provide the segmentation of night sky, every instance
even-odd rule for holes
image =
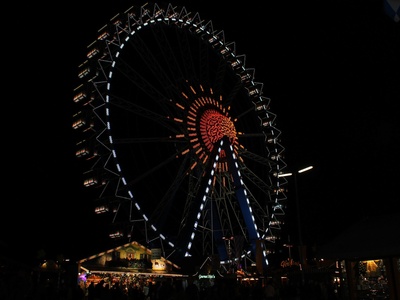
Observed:
[[[277,115],[277,128],[282,131],[281,142],[285,149],[285,161],[290,169],[295,170],[313,164],[313,170],[298,177],[303,239],[309,245],[325,243],[355,222],[367,216],[390,213],[399,209],[400,131],[400,23],[392,20],[383,10],[383,1],[337,1],[314,4],[267,3],[251,0],[235,6],[232,1],[218,1],[218,7],[213,6],[215,1],[184,1],[187,10],[199,13],[202,18],[213,21],[214,29],[224,30],[226,40],[236,41],[236,54],[246,54],[246,66],[255,68],[255,80],[264,84],[264,96],[271,98],[271,111]],[[133,5],[142,5],[137,1],[80,1],[72,0],[50,5],[33,2],[16,7],[3,30],[3,63],[6,67],[3,96],[3,192],[1,214],[2,242],[23,255],[33,255],[41,248],[51,255],[60,253],[79,259],[109,248],[101,235],[106,225],[95,218],[92,202],[93,195],[82,186],[82,168],[75,157],[75,137],[72,129],[73,91],[77,83],[78,66],[84,61],[87,47],[97,36],[97,30],[107,23],[111,17]],[[287,225],[289,235],[296,235],[296,225],[293,188],[288,192],[289,204]]]

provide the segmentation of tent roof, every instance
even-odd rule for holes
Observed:
[[[108,253],[111,253],[130,246],[134,246],[138,247],[142,249],[144,253],[146,253],[150,255],[152,254],[152,251],[144,246],[135,241],[122,245],[115,248],[104,251],[86,258],[84,258],[78,261],[79,265],[92,260],[98,257],[100,257]],[[163,257],[159,259],[178,269],[180,269],[180,267],[168,260]]]
[[[335,238],[326,244],[321,246],[317,251],[317,257],[321,258],[342,259],[378,259],[390,257],[400,257],[400,214],[399,212],[388,215],[371,216],[363,219],[347,229]]]

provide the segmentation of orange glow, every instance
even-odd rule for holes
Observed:
[[[183,111],[185,108],[183,106],[178,103],[176,103],[176,106],[182,109]]]
[[[197,162],[195,162],[191,167],[190,169],[192,170],[197,164]]]
[[[205,111],[201,117],[200,124],[200,130],[202,138],[207,147],[209,151],[212,151],[214,144],[223,138],[223,136],[228,136],[231,142],[232,143],[236,138],[236,130],[233,123],[230,119],[223,115],[219,111],[212,109]]]
[[[222,94],[217,97],[213,97],[213,91],[210,87],[209,91],[200,85],[198,87],[189,85],[190,90],[189,94],[182,93],[183,96],[191,101],[191,105],[187,108],[186,122],[188,132],[185,136],[190,139],[191,148],[199,158],[198,163],[206,164],[209,159],[209,154],[213,152],[215,145],[225,136],[227,136],[231,145],[237,150],[239,145],[235,126],[229,115],[230,107],[224,107]],[[221,165],[225,163],[220,161],[217,165],[217,169],[220,173],[224,168],[226,171],[226,166]],[[226,157],[226,152],[222,149],[219,155],[222,158]],[[185,154],[191,150],[186,150],[181,154]]]

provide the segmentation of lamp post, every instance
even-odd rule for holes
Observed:
[[[290,236],[288,236],[288,243],[283,244],[283,246],[288,248],[288,252],[290,264],[292,262],[291,249],[293,246],[290,242]]]
[[[294,182],[295,195],[296,209],[297,228],[299,247],[299,251],[300,267],[302,278],[302,282],[304,285],[304,272],[303,268],[305,264],[304,250],[304,246],[302,237],[301,222],[300,212],[299,197],[298,189],[297,174],[300,174],[310,170],[314,167],[313,166],[309,166],[293,172],[284,173],[277,175],[280,177],[284,177],[293,176]]]

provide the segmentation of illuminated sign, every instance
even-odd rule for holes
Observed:
[[[286,260],[281,262],[280,266],[284,268],[287,267],[296,266],[300,266],[300,263],[298,262],[296,262],[292,259],[288,259]]]
[[[215,275],[199,275],[199,279],[214,279],[215,277]]]

